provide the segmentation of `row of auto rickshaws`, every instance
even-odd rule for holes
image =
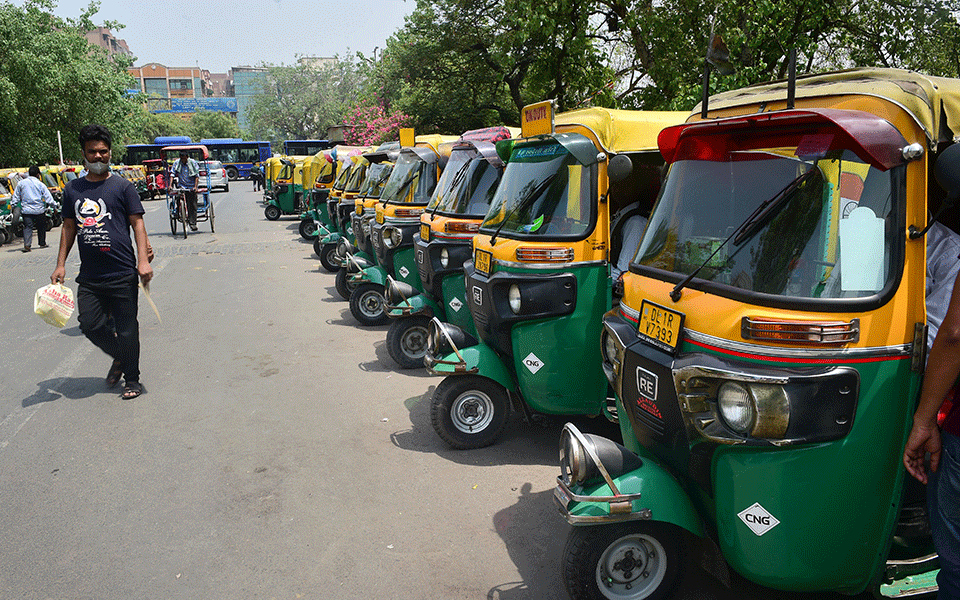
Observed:
[[[568,422],[559,435],[561,469],[554,492],[556,507],[571,526],[560,569],[571,598],[641,599],[669,597],[684,569],[696,562],[727,583],[731,573],[777,590],[906,596],[935,592],[939,562],[931,542],[922,486],[906,474],[901,460],[923,375],[926,346],[926,227],[934,218],[956,229],[960,218],[954,202],[960,195],[960,81],[893,69],[856,69],[761,85],[710,96],[690,113],[583,109],[557,114],[549,101],[523,108],[520,131],[499,126],[451,137],[400,132],[400,141],[375,147],[337,147],[312,157],[278,157],[267,162],[266,218],[300,213],[301,228],[360,326],[389,323],[386,345],[398,368],[423,368],[440,377],[430,409],[433,429],[452,448],[468,450],[495,443],[511,416],[602,416],[618,425],[619,439],[586,433]]]

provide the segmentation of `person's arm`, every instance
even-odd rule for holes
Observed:
[[[75,219],[71,218],[64,218],[61,227],[61,233],[57,265],[51,276],[51,284],[63,283],[65,276],[65,262],[75,242],[77,232]]]
[[[914,421],[904,452],[903,461],[909,473],[923,483],[928,483],[924,460],[927,452],[931,453],[930,468],[932,472],[937,471],[940,459],[941,445],[940,432],[937,425],[937,414],[947,394],[960,374],[960,275],[954,283],[953,293],[947,313],[938,331],[929,355],[918,407],[914,415]]]
[[[11,208],[15,206],[20,206],[21,202],[22,186],[18,183],[15,187],[12,196],[10,204],[11,204]]]
[[[142,214],[131,214],[129,217],[129,222],[133,230],[137,251],[137,270],[142,283],[146,286],[153,277],[153,271],[150,262],[152,259],[152,249],[149,244],[148,238]]]

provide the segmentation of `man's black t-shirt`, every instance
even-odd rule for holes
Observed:
[[[80,270],[76,280],[80,282],[94,282],[114,279],[136,274],[136,256],[133,248],[128,215],[145,213],[135,186],[130,181],[112,173],[107,179],[94,183],[84,177],[71,180],[64,189],[62,214],[65,219],[75,219],[77,227],[77,240],[81,261]]]

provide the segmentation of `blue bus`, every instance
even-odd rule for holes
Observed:
[[[319,152],[332,147],[336,144],[327,140],[284,140],[284,154],[288,156],[310,156],[315,155]]]
[[[256,162],[262,162],[268,159],[272,154],[270,143],[265,141],[248,141],[232,138],[218,138],[216,139],[201,139],[198,143],[204,145],[208,148],[211,160],[217,160],[224,164],[229,180],[235,180],[241,178],[248,178],[251,167]],[[154,144],[134,144],[126,146],[125,165],[142,164],[144,159],[160,159],[160,148],[171,145],[183,145],[195,143],[187,136],[164,136],[155,138]]]
[[[235,180],[239,178],[248,178],[251,167],[255,163],[261,163],[272,156],[270,141],[246,141],[238,139],[215,138],[217,139],[201,139],[198,143],[206,146],[210,153],[211,160],[217,160],[223,163],[230,180]]]

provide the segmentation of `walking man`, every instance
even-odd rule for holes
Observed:
[[[24,243],[23,252],[31,252],[32,230],[36,229],[39,248],[46,248],[47,219],[45,212],[48,206],[56,208],[56,204],[48,188],[40,179],[40,171],[38,166],[34,165],[29,168],[28,177],[20,181],[15,188],[11,204],[15,206],[20,206],[23,223],[23,237]]]
[[[136,398],[143,392],[139,368],[140,343],[137,317],[138,303],[138,278],[145,286],[152,278],[153,272],[149,263],[152,256],[143,219],[144,210],[135,187],[131,182],[110,172],[112,136],[108,129],[99,125],[87,125],[80,130],[79,141],[84,155],[87,174],[68,183],[63,196],[63,223],[57,265],[51,277],[52,284],[64,282],[66,260],[75,242],[79,245],[81,264],[76,280],[78,284],[77,303],[80,328],[89,340],[113,359],[106,380],[109,386],[117,385],[122,374],[125,381],[122,397],[126,399]],[[130,233],[132,229],[136,247],[134,251]]]

